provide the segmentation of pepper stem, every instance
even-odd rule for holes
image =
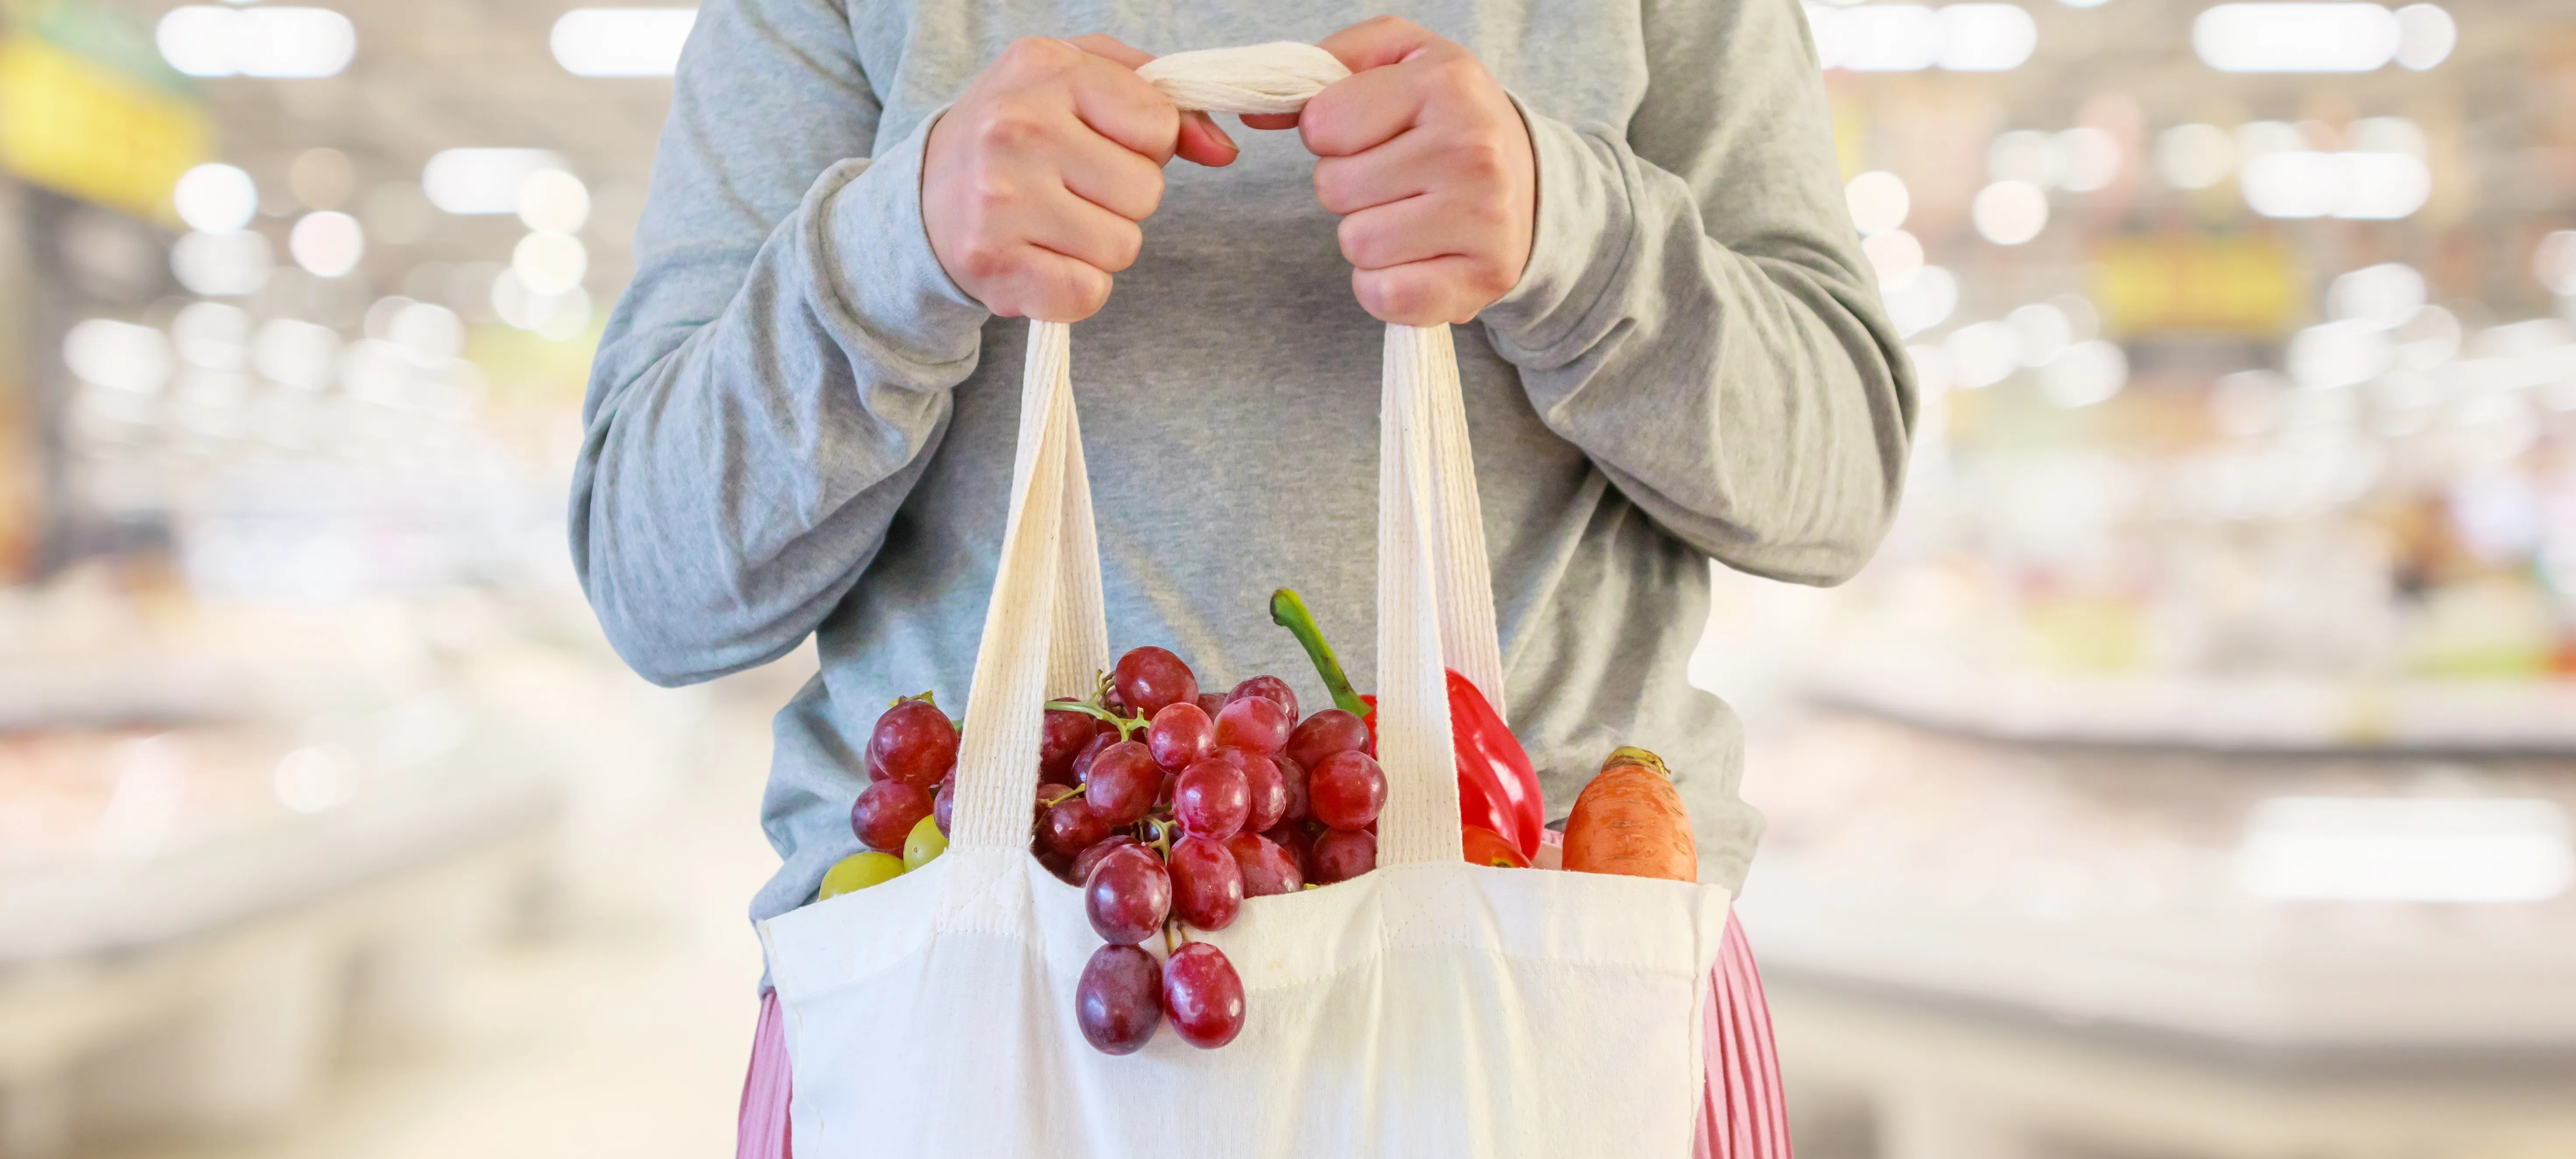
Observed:
[[[1357,716],[1368,717],[1370,710],[1353,689],[1339,662],[1301,598],[1291,588],[1276,589],[1271,599],[1270,608],[1274,623],[1288,629],[1304,648],[1336,706]]]

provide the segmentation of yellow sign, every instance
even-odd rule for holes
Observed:
[[[44,41],[21,35],[0,40],[0,165],[32,184],[157,220],[173,221],[169,195],[178,176],[210,155],[214,136],[209,118],[193,103],[134,80],[110,67]]]
[[[2102,306],[2108,326],[2120,336],[2163,333],[2279,334],[2297,323],[2305,304],[2305,287],[2291,253],[2276,239],[2185,237],[2128,237],[2109,242],[2097,252],[2096,301]]]

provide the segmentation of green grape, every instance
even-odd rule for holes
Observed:
[[[933,817],[925,816],[912,827],[903,845],[902,864],[904,871],[916,870],[943,854],[948,845],[948,840]]]
[[[868,851],[852,855],[835,864],[823,877],[819,894],[819,899],[827,899],[885,882],[903,874],[907,867],[904,860],[883,852]]]

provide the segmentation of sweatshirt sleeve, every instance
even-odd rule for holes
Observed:
[[[1643,17],[1649,84],[1628,126],[1567,125],[1523,104],[1536,155],[1540,198],[1533,252],[1518,285],[1480,317],[1498,350],[1517,367],[1541,420],[1584,450],[1628,497],[1679,538],[1742,571],[1803,583],[1835,584],[1858,572],[1883,536],[1898,501],[1915,405],[1911,374],[1846,214],[1820,71],[1798,0],[1647,0]]]
[[[699,681],[775,659],[803,640],[859,579],[947,426],[951,389],[975,368],[985,310],[954,285],[931,252],[918,210],[922,147],[936,113],[890,144],[878,141],[880,106],[857,57],[846,13],[832,0],[707,0],[683,54],[635,245],[636,272],[605,328],[584,403],[586,432],[570,495],[569,528],[574,565],[608,638],[633,669],[662,685]]]

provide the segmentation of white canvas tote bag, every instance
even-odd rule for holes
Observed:
[[[1111,661],[1064,324],[1031,323],[1010,516],[968,703],[949,851],[920,870],[761,923],[793,1068],[792,1134],[798,1159],[1038,1156],[1310,1159],[1325,1156],[1685,1156],[1703,1083],[1702,1006],[1726,922],[1726,891],[1699,884],[1464,863],[1446,703],[1444,657],[1502,706],[1490,583],[1449,328],[1388,326],[1382,391],[1378,607],[1379,757],[1389,779],[1376,872],[1329,887],[1249,900],[1228,930],[1188,935],[1222,947],[1244,981],[1247,1024],[1227,1047],[1199,1051],[1166,1027],[1141,1052],[1116,1058],[1093,1051],[1077,1027],[1072,993],[1099,939],[1088,926],[1080,896],[1028,854],[1043,700],[1087,696]],[[1155,62],[1200,107],[1291,109],[1340,70],[1326,53],[1299,45],[1185,54]]]

